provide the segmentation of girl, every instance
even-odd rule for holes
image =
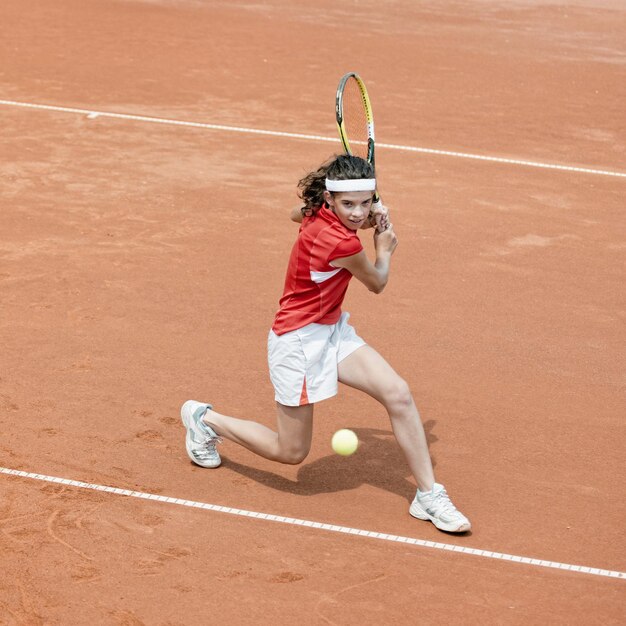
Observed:
[[[182,405],[181,416],[186,429],[186,449],[191,460],[200,466],[214,468],[222,463],[216,446],[224,437],[266,458],[287,464],[300,464],[306,457],[311,447],[314,404],[336,395],[339,382],[363,391],[381,403],[389,414],[394,435],[407,460],[419,488],[409,510],[411,516],[430,521],[442,531],[465,532],[471,527],[468,519],[454,507],[442,485],[436,483],[421,420],[407,384],[377,352],[363,341],[348,322],[349,315],[340,310],[351,277],[355,277],[374,293],[382,293],[389,277],[391,258],[398,242],[386,208],[380,204],[373,206],[376,182],[372,165],[358,157],[341,155],[324,164],[298,182],[305,207],[292,211],[291,219],[302,224],[288,264],[283,296],[268,339],[268,359],[277,407],[277,431],[272,430],[261,424],[220,414],[208,404],[190,400]],[[375,263],[367,258],[357,234],[357,230],[374,227]]]

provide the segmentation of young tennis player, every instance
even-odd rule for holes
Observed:
[[[214,468],[222,463],[216,446],[224,437],[270,460],[296,465],[306,458],[311,446],[314,404],[337,394],[339,382],[363,391],[381,403],[388,412],[395,437],[407,460],[419,488],[408,512],[416,518],[432,521],[437,528],[451,533],[470,530],[470,521],[454,507],[442,485],[436,483],[421,419],[407,384],[378,353],[358,336],[341,307],[349,283],[353,275],[374,293],[382,292],[389,278],[390,262],[398,241],[385,206],[373,204],[376,182],[372,165],[360,157],[340,155],[299,181],[304,208],[292,211],[291,219],[302,224],[288,264],[283,296],[268,338],[268,361],[277,407],[277,431],[258,423],[224,415],[214,411],[210,404],[189,400],[182,405],[181,416],[186,429],[186,449],[191,460],[200,466]],[[369,261],[357,234],[357,230],[374,227],[375,263]]]

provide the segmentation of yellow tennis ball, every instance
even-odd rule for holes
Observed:
[[[352,430],[346,429],[341,429],[334,433],[331,441],[331,445],[334,452],[340,455],[347,456],[352,454],[356,451],[359,442],[356,434]]]

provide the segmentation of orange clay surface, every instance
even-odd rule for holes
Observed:
[[[189,397],[212,402],[222,412],[274,424],[274,402],[266,365],[266,336],[281,293],[286,261],[298,228],[288,220],[298,178],[340,149],[339,143],[157,124],[0,104],[0,465],[7,468],[445,543],[618,571],[626,571],[625,508],[626,178],[379,148],[380,187],[400,239],[388,288],[378,297],[353,283],[345,307],[359,332],[410,382],[426,428],[438,478],[474,524],[471,534],[451,537],[407,515],[415,486],[380,405],[347,389],[316,408],[313,450],[301,467],[272,464],[228,442],[221,447],[224,465],[214,472],[192,465],[186,455],[178,407]],[[340,75],[355,68],[368,82],[380,142],[626,172],[626,9],[622,1],[292,1],[4,0],[0,5],[0,99],[7,100],[334,137],[334,91]],[[150,624],[620,624],[626,620],[626,581],[362,538],[0,475],[0,624]],[[354,428],[363,443],[355,455],[342,459],[329,449],[333,431]],[[371,254],[371,231],[361,236]]]

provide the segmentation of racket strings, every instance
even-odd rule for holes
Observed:
[[[348,141],[351,154],[367,159],[368,153],[368,148],[367,144],[369,135],[368,130],[368,123],[364,101],[361,91],[355,79],[351,79],[346,82],[343,94],[343,117],[345,132]]]

